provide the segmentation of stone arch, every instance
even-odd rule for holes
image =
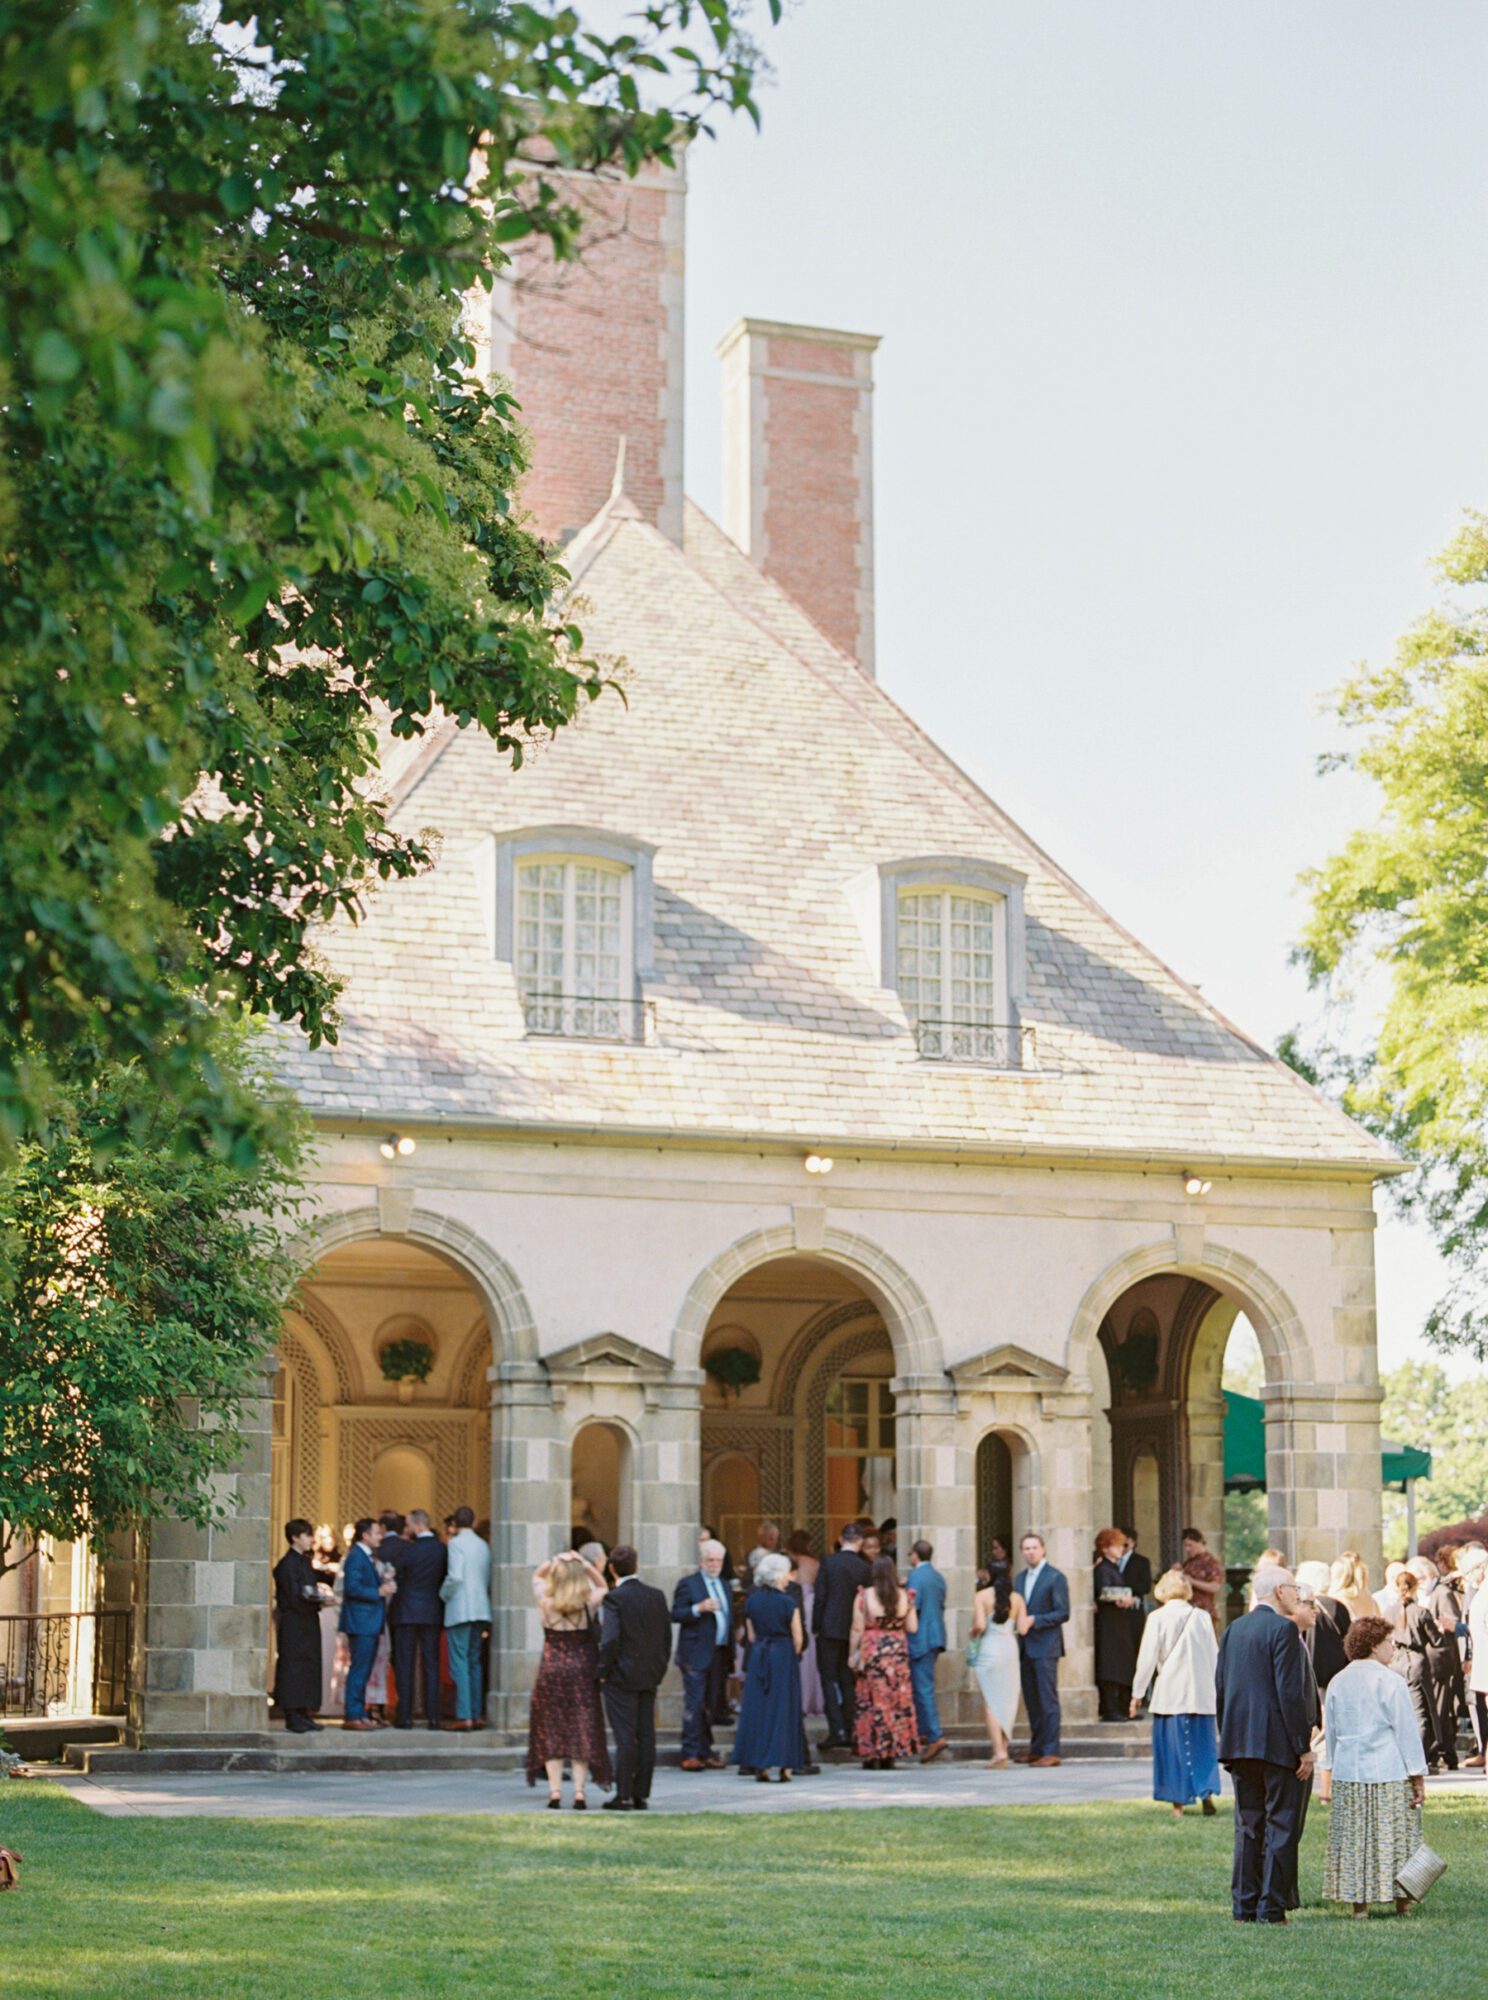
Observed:
[[[281,1330],[277,1348],[285,1369],[295,1380],[298,1406],[293,1432],[293,1456],[290,1463],[290,1512],[304,1513],[317,1522],[321,1517],[321,1483],[320,1420],[323,1384],[316,1362],[304,1340],[287,1323]]]
[[[493,1349],[502,1362],[535,1363],[538,1358],[537,1330],[529,1302],[516,1272],[485,1240],[462,1223],[435,1210],[414,1206],[403,1227],[384,1230],[380,1208],[369,1206],[328,1216],[298,1236],[296,1247],[306,1273],[338,1246],[372,1236],[386,1235],[412,1241],[443,1256],[461,1270],[475,1288],[483,1306]]]
[[[361,1378],[353,1344],[338,1318],[320,1297],[304,1291],[291,1302],[289,1311],[300,1319],[313,1336],[334,1378],[334,1394],[328,1399],[342,1404],[361,1400]]]
[[[1008,1555],[1015,1570],[1018,1564],[1017,1536],[1030,1530],[1047,1535],[1047,1525],[1040,1516],[1044,1500],[1041,1460],[1036,1435],[1021,1423],[998,1417],[984,1424],[977,1434],[971,1453],[975,1491],[976,1527],[975,1553],[979,1561],[987,1555],[992,1534],[1006,1526]],[[998,1500],[989,1489],[988,1442],[996,1440],[1008,1454],[1007,1523],[999,1524],[995,1518],[1000,1509]],[[1020,1504],[1025,1518],[1018,1520]]]
[[[483,1407],[490,1399],[485,1375],[493,1359],[492,1343],[486,1319],[482,1313],[467,1334],[459,1350],[457,1361],[452,1371],[452,1400],[461,1407]]]
[[[1138,1247],[1117,1258],[1090,1284],[1076,1311],[1067,1341],[1066,1364],[1072,1380],[1089,1381],[1091,1354],[1103,1320],[1124,1292],[1144,1278],[1169,1273],[1199,1277],[1226,1297],[1238,1300],[1254,1328],[1264,1356],[1268,1386],[1315,1381],[1315,1366],[1303,1322],[1283,1288],[1246,1254],[1219,1244],[1205,1243],[1198,1259],[1181,1256],[1176,1242],[1170,1239]]]
[[[819,1246],[803,1251],[792,1224],[752,1231],[720,1252],[692,1282],[678,1314],[672,1341],[673,1365],[679,1371],[699,1368],[702,1342],[712,1314],[728,1290],[751,1270],[782,1257],[807,1255],[846,1270],[879,1308],[894,1351],[899,1376],[941,1378],[946,1371],[942,1347],[929,1305],[915,1280],[872,1239],[828,1227]]]

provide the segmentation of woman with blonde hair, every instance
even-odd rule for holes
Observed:
[[[1212,1817],[1220,1787],[1216,1726],[1216,1664],[1219,1650],[1211,1617],[1193,1602],[1193,1583],[1177,1565],[1158,1578],[1153,1591],[1160,1608],[1147,1619],[1137,1661],[1130,1707],[1131,1718],[1138,1716],[1143,1696],[1151,1686],[1154,1799],[1172,1804],[1174,1817],[1183,1817],[1186,1804],[1201,1801],[1204,1814]]]
[[[1378,1604],[1370,1591],[1368,1567],[1356,1551],[1346,1550],[1332,1563],[1330,1575],[1330,1595],[1344,1604],[1352,1620],[1364,1617],[1377,1618],[1381,1615]]]
[[[543,1654],[531,1699],[526,1773],[529,1786],[545,1771],[549,1786],[548,1809],[561,1808],[564,1762],[572,1767],[575,1810],[587,1809],[586,1784],[590,1774],[602,1789],[610,1789],[612,1774],[597,1681],[598,1649],[596,1614],[607,1593],[603,1573],[583,1556],[570,1550],[540,1565],[533,1574],[534,1600],[545,1634]]]

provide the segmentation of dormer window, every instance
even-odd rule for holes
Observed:
[[[546,857],[523,861],[516,867],[516,977],[528,1033],[631,1040],[626,1024],[635,1001],[631,943],[631,870],[606,862]]]
[[[1023,985],[1022,875],[993,864],[947,857],[929,857],[880,869],[883,983],[897,991],[915,1036],[921,1059],[1009,1068],[1023,1064],[1028,1036],[1018,1017]]]
[[[648,1007],[640,988],[650,962],[652,849],[646,844],[577,828],[550,827],[495,838],[495,954],[511,964],[527,1034],[618,1041],[645,1041]]]

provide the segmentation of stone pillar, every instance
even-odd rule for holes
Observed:
[[[1092,1424],[1107,1421],[1087,1383],[1072,1381],[1062,1389],[1042,1391],[1039,1398],[1040,1499],[1049,1560],[1066,1575],[1072,1612],[1065,1630],[1065,1655],[1059,1675],[1064,1728],[1093,1721],[1097,1710],[1094,1670],[1093,1539],[1099,1528],[1110,1524],[1097,1518],[1103,1499],[1093,1491]],[[1014,1552],[1014,1570],[1021,1566],[1021,1558]]]
[[[529,1584],[533,1568],[555,1552],[555,1534],[560,1540],[568,1529],[567,1452],[547,1370],[538,1362],[507,1362],[491,1368],[492,1466],[491,1520],[493,1538],[491,1680],[487,1707],[495,1726],[511,1732],[523,1731],[543,1639]]]
[[[1188,1504],[1184,1524],[1196,1526],[1205,1537],[1207,1547],[1224,1561],[1224,1399],[1222,1393],[1192,1393],[1187,1404]],[[1160,1573],[1160,1564],[1154,1559],[1154,1575]]]
[[[1312,1559],[1332,1560],[1345,1546],[1359,1551],[1375,1580],[1382,1575],[1381,1467],[1378,1412],[1381,1394],[1377,1384],[1267,1384],[1261,1392],[1265,1408],[1268,1528],[1273,1544],[1283,1550],[1291,1563]]]
[[[133,1747],[178,1747],[266,1728],[270,1579],[270,1402],[267,1383],[245,1404],[239,1429],[243,1448],[233,1471],[214,1475],[212,1489],[231,1511],[223,1525],[204,1530],[177,1519],[157,1520],[142,1536],[134,1571],[134,1626],[126,1741]]]
[[[936,1566],[947,1582],[946,1622],[948,1646],[937,1671],[937,1697],[945,1723],[962,1722],[966,1690],[965,1652],[975,1585],[976,1529],[975,1448],[957,1414],[957,1391],[946,1376],[896,1376],[891,1383],[896,1413],[896,1455],[899,1567],[907,1572],[909,1544],[922,1536],[934,1546]]]
[[[670,1592],[680,1574],[698,1567],[697,1536],[701,1518],[701,1394],[706,1375],[700,1370],[678,1370],[664,1383],[646,1385],[640,1435],[636,1540],[640,1574]]]

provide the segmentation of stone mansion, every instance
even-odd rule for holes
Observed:
[[[514,773],[485,737],[441,723],[417,743],[389,745],[382,774],[398,823],[438,833],[439,863],[323,942],[346,981],[338,1046],[285,1045],[285,1070],[316,1121],[318,1214],[259,1428],[246,1430],[234,1520],[211,1534],[160,1523],[136,1572],[130,1740],[171,1747],[265,1728],[271,1566],[288,1515],[336,1524],[390,1503],[489,1516],[497,1569],[491,1718],[517,1729],[540,1646],[527,1574],[579,1527],[638,1545],[643,1570],[670,1591],[708,1519],[741,1556],[762,1514],[825,1545],[862,1511],[933,1540],[954,1606],[944,1692],[956,1713],[975,1562],[990,1539],[1040,1529],[1076,1598],[1063,1684],[1070,1716],[1093,1715],[1089,1556],[1097,1528],[1134,1521],[1155,1566],[1174,1557],[1181,1522],[1222,1538],[1224,1342],[1242,1312],[1263,1348],[1270,1528],[1291,1557],[1381,1551],[1372,1187],[1398,1163],[1109,917],[875,682],[871,336],[743,318],[720,343],[726,451],[721,525],[683,497],[684,175],[661,170],[589,192],[605,223],[587,260],[560,274],[533,260],[470,311],[484,367],[513,380],[536,447],[526,501],[570,568],[576,620],[622,683]],[[416,1387],[384,1380],[380,1357],[398,1340],[422,1342],[433,1365]]]

